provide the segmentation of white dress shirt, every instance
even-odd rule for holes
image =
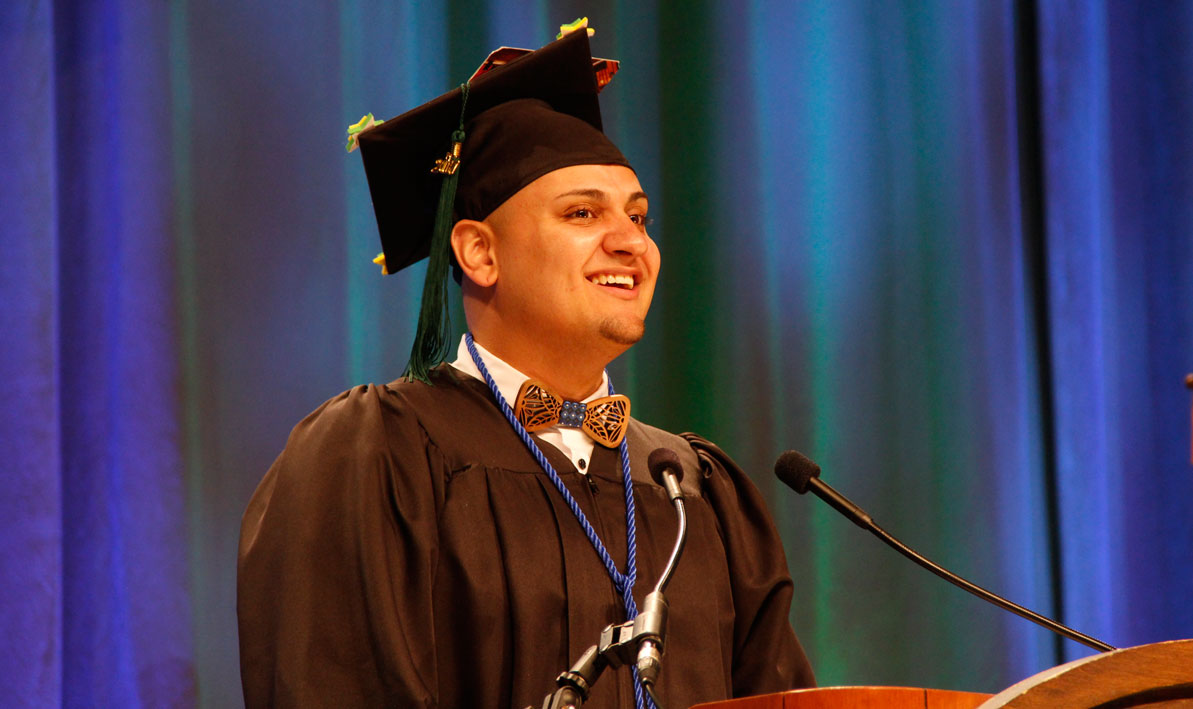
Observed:
[[[555,425],[535,432],[541,440],[554,446],[566,455],[581,473],[585,473],[596,442],[582,429]],[[474,341],[478,353],[483,361],[488,372],[495,382],[501,394],[512,409],[522,384],[530,378],[496,356]],[[460,371],[483,381],[483,377],[473,361],[466,342],[461,338],[456,359],[450,365]],[[583,400],[585,404],[608,394],[608,374],[602,371],[602,381],[595,391]]]

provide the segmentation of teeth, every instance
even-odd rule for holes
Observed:
[[[599,285],[614,285],[623,286],[629,288],[633,288],[634,284],[634,280],[631,275],[619,274],[597,274],[589,278],[590,281]]]

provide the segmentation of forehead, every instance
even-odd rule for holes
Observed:
[[[545,202],[572,197],[607,200],[615,204],[647,199],[632,168],[619,165],[573,165],[548,172],[530,183],[513,197],[538,202]]]

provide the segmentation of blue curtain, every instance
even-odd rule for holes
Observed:
[[[1054,401],[1059,547],[1065,617],[1074,624],[1128,642],[1193,635],[1193,573],[1188,572],[1193,555],[1193,478],[1186,453],[1188,394],[1179,384],[1193,363],[1193,140],[1189,128],[1193,113],[1193,49],[1184,38],[1193,24],[1193,4],[1159,3],[1043,3],[1039,11],[1041,104],[1047,259],[1047,314],[1052,345],[1049,363]]]
[[[2,10],[3,138],[4,171],[0,201],[5,217],[2,258],[3,340],[0,374],[8,389],[0,414],[6,490],[0,498],[0,565],[2,569],[3,703],[9,706],[158,706],[186,704],[195,698],[186,521],[186,480],[180,455],[179,353],[175,313],[167,26],[164,6],[132,2],[96,4],[7,3]]]
[[[593,51],[623,60],[623,71],[601,97],[608,130],[635,164],[651,202],[665,263],[646,339],[610,369],[644,421],[710,436],[737,458],[771,499],[798,590],[792,619],[824,684],[897,684],[991,691],[1086,651],[967,597],[908,564],[833,513],[778,486],[768,472],[781,449],[799,447],[823,464],[826,477],[910,545],[1003,594],[1120,646],[1193,636],[1193,470],[1189,469],[1189,393],[1181,383],[1193,356],[1193,3],[754,1],[745,4],[608,0],[567,10],[506,0],[290,2],[64,2],[21,0],[0,6],[0,368],[0,446],[5,474],[0,509],[0,702],[8,706],[234,706],[240,702],[235,621],[235,562],[239,515],[292,425],[324,399],[355,383],[392,380],[404,367],[422,269],[381,279],[370,262],[377,242],[359,158],[343,154],[343,128],[366,112],[392,117],[454,85],[495,45],[541,46],[559,23],[587,13],[597,30]]]

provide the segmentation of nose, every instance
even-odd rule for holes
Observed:
[[[633,221],[629,215],[621,215],[605,234],[603,241],[603,247],[609,254],[623,254],[635,257],[641,256],[647,251],[650,240],[643,227]]]

